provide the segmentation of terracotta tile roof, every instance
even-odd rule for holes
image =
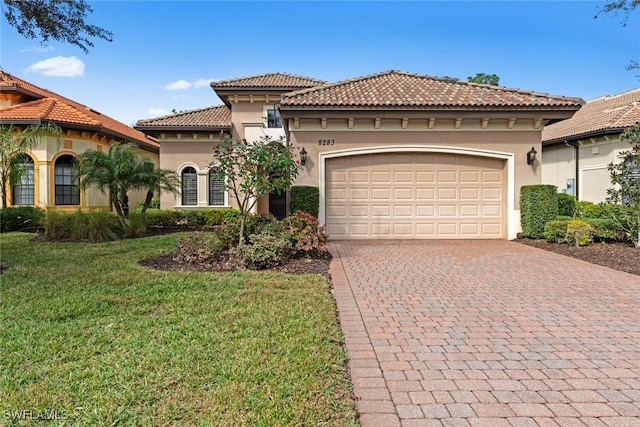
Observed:
[[[211,83],[211,87],[215,90],[222,89],[284,89],[288,90],[314,87],[326,84],[327,82],[307,77],[285,73],[269,73],[258,75],[231,79],[227,80],[215,81]]]
[[[101,126],[98,121],[74,107],[60,100],[52,98],[43,98],[38,100],[22,103],[3,108],[0,112],[0,118],[4,121],[14,121],[40,119],[38,120],[54,121],[58,123],[62,123],[79,124],[89,126]]]
[[[624,128],[633,126],[640,121],[640,87],[617,95],[607,95],[587,102],[572,118],[549,125],[544,128],[542,135],[543,142],[548,142],[566,139],[576,139],[582,136],[599,132],[618,131]]]
[[[155,118],[140,120],[135,125],[136,129],[152,130],[157,128],[166,129],[189,129],[198,130],[231,128],[231,110],[225,105],[219,105],[210,107],[187,111]]]
[[[6,72],[0,70],[0,92],[10,93],[14,92],[22,94],[35,100],[7,107],[0,108],[0,121],[7,121],[17,120],[25,122],[32,120],[48,120],[56,122],[69,128],[76,126],[84,127],[89,126],[96,132],[118,139],[135,143],[146,149],[157,152],[159,148],[159,144],[157,140],[114,119],[98,112],[84,105],[46,89],[41,88]]]
[[[309,89],[283,94],[281,100],[281,107],[335,107],[349,109],[361,108],[366,109],[380,108],[397,109],[483,109],[487,108],[494,109],[508,108],[525,109],[535,108],[550,109],[577,109],[585,102],[579,98],[571,98],[502,87],[446,79],[392,70],[384,72]]]

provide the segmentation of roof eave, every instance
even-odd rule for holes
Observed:
[[[155,131],[178,131],[201,132],[213,132],[231,129],[231,125],[207,126],[191,126],[189,125],[183,126],[163,125],[155,126],[148,125],[136,126],[132,127],[137,130],[145,132],[148,131],[150,132]]]
[[[595,137],[620,134],[627,129],[623,127],[618,127],[616,128],[608,128],[596,130],[585,132],[578,134],[568,135],[542,141],[543,146],[554,145],[563,143],[568,142],[572,142]]]

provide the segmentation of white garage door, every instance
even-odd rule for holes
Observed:
[[[325,181],[325,216],[328,235],[333,239],[395,238],[400,239],[454,239],[505,238],[505,161],[499,159],[443,153],[385,153],[379,154],[349,156],[327,159]]]

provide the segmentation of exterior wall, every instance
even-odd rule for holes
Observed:
[[[607,167],[609,163],[616,163],[620,161],[619,154],[630,148],[629,144],[620,141],[618,136],[610,136],[578,141],[579,147],[579,176],[575,177],[575,158],[574,147],[563,144],[559,144],[552,146],[545,146],[543,156],[543,183],[557,186],[559,192],[572,193],[567,187],[567,180],[578,178],[578,199],[597,203],[605,201],[607,189],[611,187],[609,174]]]
[[[591,144],[587,143],[580,147],[579,194],[580,200],[590,201],[596,203],[605,201],[607,188],[611,188],[610,176],[607,167],[609,163],[616,163],[620,162],[619,153],[630,148],[630,144],[622,142],[617,137],[615,140],[607,141],[600,139]]]
[[[235,139],[246,139],[250,141],[258,140],[260,137],[269,136],[275,139],[286,136],[283,128],[266,128],[266,107],[273,107],[274,103],[256,102],[238,102],[231,105],[232,111],[232,137]]]
[[[575,151],[574,147],[563,144],[549,146],[545,146],[542,155],[542,183],[556,186],[559,192],[571,194],[575,195]],[[573,179],[573,189],[571,182]]]
[[[334,130],[329,126],[324,130],[290,129],[290,142],[299,151],[303,146],[307,152],[307,160],[295,184],[302,185],[322,186],[324,169],[323,161],[330,156],[339,156],[341,151],[368,151],[375,152],[377,148],[386,152],[391,151],[396,147],[400,150],[421,150],[442,151],[501,158],[507,161],[507,210],[508,238],[513,239],[520,230],[519,213],[519,195],[521,186],[542,183],[542,172],[538,161],[532,167],[526,163],[527,152],[533,147],[541,153],[541,130],[482,130],[472,127],[459,129],[425,130],[400,130],[399,126],[381,124],[379,130]]]
[[[183,135],[179,141],[174,134],[172,138],[161,141],[160,156],[160,168],[176,171],[180,175],[184,168],[191,166],[197,171],[198,187],[198,198],[197,205],[193,205],[183,206],[181,194],[174,194],[163,192],[160,197],[161,203],[161,209],[184,209],[219,208],[220,206],[209,206],[208,201],[208,176],[209,166],[213,159],[212,154],[213,149],[220,140],[219,136],[211,137],[198,136],[197,139],[193,139],[193,135],[188,139]],[[237,207],[235,201],[227,196],[227,204],[223,207]]]

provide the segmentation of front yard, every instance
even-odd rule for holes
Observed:
[[[327,281],[319,275],[295,276],[269,272],[214,273],[188,273],[151,270],[138,265],[138,260],[175,249],[176,235],[159,236],[98,244],[34,242],[31,234],[11,233],[2,235],[1,263],[8,267],[0,277],[0,420],[9,425],[31,425],[34,418],[59,418],[50,425],[346,425],[356,425],[353,401],[345,366],[342,339]]]

